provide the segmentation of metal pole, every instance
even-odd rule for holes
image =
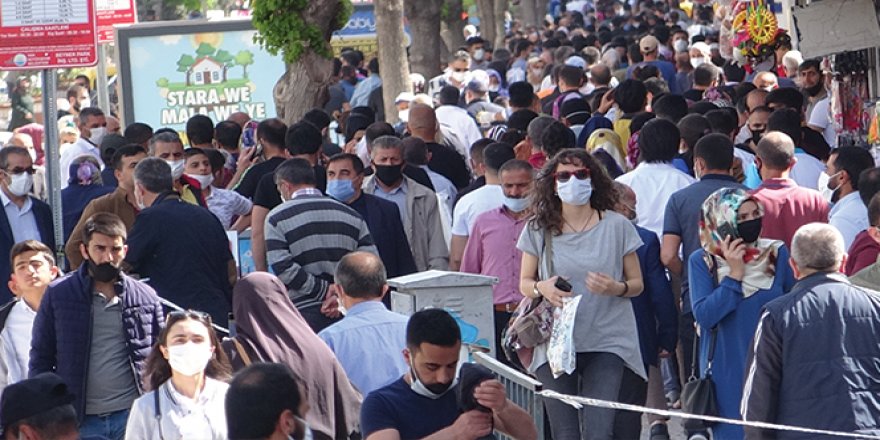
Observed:
[[[52,69],[44,69],[42,73],[42,85],[44,130],[47,188],[50,206],[52,211],[56,252],[59,261],[63,261],[64,252],[63,231],[63,216],[61,194],[59,140],[57,129],[57,104],[56,100],[57,82],[56,71]]]
[[[98,105],[104,112],[105,114],[110,115],[110,103],[107,77],[106,60],[107,55],[106,44],[98,44],[97,49],[98,62],[97,67],[97,82],[96,82]]]

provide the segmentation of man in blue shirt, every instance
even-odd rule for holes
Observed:
[[[675,66],[670,62],[659,59],[659,41],[654,35],[648,35],[639,40],[639,45],[640,51],[643,57],[643,62],[636,65],[630,66],[626,73],[626,78],[631,80],[633,71],[636,66],[647,65],[653,65],[659,70],[663,78],[668,84],[671,93],[678,94],[682,92],[679,88],[677,83]]]
[[[537,438],[536,428],[530,415],[506,398],[504,387],[496,380],[485,381],[474,389],[474,399],[484,408],[463,412],[459,409],[456,394],[453,389],[457,384],[461,336],[458,324],[448,313],[440,309],[428,309],[412,314],[406,329],[406,348],[403,355],[411,370],[398,380],[369,394],[364,401],[361,412],[361,430],[365,440],[393,440],[423,438],[436,434],[437,438],[476,439],[489,435],[494,429],[515,438]]]
[[[321,331],[318,335],[332,350],[354,385],[365,395],[391,382],[405,373],[409,367],[400,354],[405,347],[407,317],[387,310],[381,299],[388,291],[385,268],[378,256],[367,252],[353,252],[340,259],[335,272],[335,277],[341,310],[347,310],[345,318]]]

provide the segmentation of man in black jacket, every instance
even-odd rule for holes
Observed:
[[[880,435],[880,408],[876,403],[880,398],[880,346],[877,342],[876,330],[880,325],[880,293],[853,286],[840,272],[846,259],[842,236],[834,227],[823,223],[810,223],[798,229],[793,238],[790,264],[799,280],[789,293],[766,304],[758,325],[750,352],[741,410],[744,419],[826,430],[859,433],[874,436]],[[804,434],[787,431],[774,431],[745,427],[746,439],[802,438]],[[827,437],[810,434],[811,439]]]

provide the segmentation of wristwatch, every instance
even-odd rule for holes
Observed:
[[[537,286],[538,284],[537,280],[534,284],[533,288],[533,292],[535,295],[534,299],[535,298],[538,298],[542,296],[542,295]]]

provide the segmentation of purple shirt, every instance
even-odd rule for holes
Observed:
[[[522,253],[516,246],[522,231],[526,223],[527,217],[518,220],[513,217],[505,206],[488,211],[478,216],[475,221],[464,252],[460,271],[464,272],[497,277],[500,281],[493,288],[494,304],[502,304],[521,301],[523,297],[519,290]]]

